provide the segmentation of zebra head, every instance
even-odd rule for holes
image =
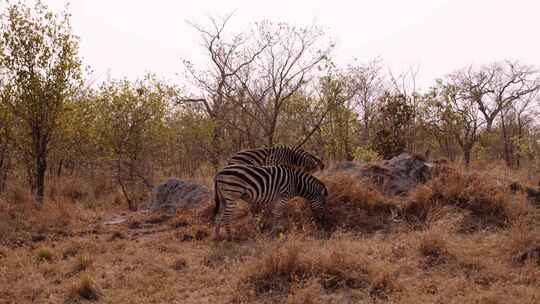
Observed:
[[[306,172],[311,173],[313,173],[318,170],[324,170],[324,163],[316,156],[299,148],[298,148],[296,152],[300,154],[300,157],[298,158],[300,162],[297,166],[303,168]]]
[[[324,183],[312,175],[311,177],[313,181],[311,185],[312,189],[312,195],[311,197],[314,204],[322,208],[324,208],[325,207],[328,196],[328,192],[327,188]]]
[[[325,210],[328,197],[328,192],[327,188],[324,183],[316,179],[316,184],[313,190],[314,192],[311,201],[311,205],[314,217],[317,221],[323,223],[325,215],[324,209]]]

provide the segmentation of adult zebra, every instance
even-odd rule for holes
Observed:
[[[293,148],[285,146],[274,146],[276,147],[261,148],[239,151],[230,158],[227,165],[238,164],[261,166],[286,165],[287,166],[301,169],[309,173],[314,173],[317,169],[324,170],[324,163],[316,156],[307,152],[300,148]]]
[[[293,197],[299,196],[308,200],[313,213],[317,220],[322,220],[323,210],[328,193],[326,186],[314,176],[302,170],[282,165],[272,166],[229,165],[218,172],[215,178],[215,203],[214,216],[216,220],[214,239],[218,238],[221,224],[225,225],[228,240],[232,239],[230,223],[237,200],[241,199],[251,204],[269,204],[276,202],[273,209],[274,229],[278,221],[282,216],[288,200]],[[221,207],[222,213],[218,215]]]

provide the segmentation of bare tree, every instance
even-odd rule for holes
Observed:
[[[384,93],[384,87],[381,63],[379,59],[375,59],[366,64],[356,65],[352,65],[348,67],[351,84],[354,88],[356,94],[352,97],[357,111],[359,115],[363,132],[362,136],[365,144],[369,140],[371,125],[376,116],[378,98]]]
[[[536,74],[536,71],[529,66],[523,65],[516,61],[506,61],[502,62],[497,62],[476,68],[472,65],[451,74],[450,77],[461,89],[460,97],[472,100],[478,104],[478,109],[484,117],[486,124],[486,131],[491,131],[494,121],[502,111],[510,106],[512,102],[525,96],[539,89],[540,87]]]
[[[501,130],[503,141],[503,146],[504,158],[508,166],[511,167],[515,165],[519,168],[521,165],[521,157],[524,155],[530,155],[527,142],[526,135],[527,130],[533,127],[535,118],[538,114],[537,107],[535,107],[535,101],[537,101],[539,95],[537,91],[515,101],[501,113]]]
[[[519,100],[527,100],[528,96],[538,91],[540,87],[540,82],[537,75],[537,71],[530,66],[523,65],[516,61],[507,61],[500,63],[493,63],[492,68],[495,72],[495,76],[492,83],[492,94],[493,103],[495,105],[494,109],[489,116],[489,121],[492,123],[495,116],[499,113],[501,124],[501,133],[503,144],[504,158],[507,166],[513,166],[512,140],[509,134],[507,117],[508,112],[514,107],[513,103],[520,103],[522,113],[527,109],[529,102],[523,103]],[[483,112],[485,116],[485,109],[482,107]]]
[[[436,120],[432,122],[432,126],[438,129],[440,134],[454,137],[462,150],[463,154],[463,160],[466,167],[470,165],[472,150],[475,144],[479,139],[479,133],[480,127],[486,122],[479,118],[478,104],[472,99],[464,97],[461,93],[462,89],[450,80],[445,83],[440,81],[436,88],[435,98],[431,101],[437,115],[433,116]]]
[[[190,61],[184,60],[185,67],[189,75],[198,89],[199,97],[181,99],[180,102],[201,102],[210,118],[215,123],[210,156],[210,160],[215,169],[219,167],[219,157],[222,151],[223,128],[225,124],[224,115],[229,99],[228,97],[233,95],[231,83],[240,71],[252,64],[261,53],[269,47],[270,42],[258,44],[250,43],[251,37],[245,33],[236,34],[229,38],[225,33],[225,29],[232,16],[232,13],[220,19],[209,17],[211,25],[207,28],[193,23],[189,23],[201,34],[202,46],[206,51],[212,65],[209,70],[198,71]]]
[[[252,116],[264,133],[266,144],[270,146],[274,145],[276,132],[284,106],[290,98],[304,86],[312,80],[316,68],[323,66],[327,63],[333,44],[320,43],[324,35],[322,31],[316,27],[298,28],[283,23],[275,24],[265,21],[258,24],[253,34],[257,40],[255,44],[257,50],[262,46],[266,46],[251,66],[244,66],[240,73],[235,74],[238,87],[245,92],[245,98],[241,100],[240,105],[246,114]]]

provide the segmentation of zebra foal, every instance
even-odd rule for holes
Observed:
[[[299,196],[308,200],[313,213],[318,221],[322,218],[328,192],[326,186],[318,179],[305,171],[288,167],[283,165],[271,166],[231,165],[220,170],[215,177],[215,205],[214,214],[215,222],[214,239],[219,239],[220,225],[224,223],[227,234],[227,239],[231,240],[231,231],[230,222],[238,199],[244,200],[249,204],[268,204],[275,203],[272,210],[274,228],[282,216],[288,200],[293,197]]]
[[[226,165],[239,164],[258,166],[287,165],[287,166],[301,169],[309,173],[312,173],[319,169],[324,170],[324,163],[316,156],[300,148],[293,148],[285,146],[276,146],[274,147],[260,148],[240,151],[233,155]]]

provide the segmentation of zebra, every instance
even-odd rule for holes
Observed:
[[[214,180],[215,186],[215,201],[214,216],[215,222],[214,239],[219,239],[220,224],[225,224],[228,240],[231,240],[231,232],[230,223],[237,200],[241,199],[250,204],[267,204],[276,203],[273,207],[273,232],[278,221],[282,216],[288,200],[293,197],[299,196],[309,200],[311,209],[318,223],[323,219],[323,211],[328,194],[326,186],[314,176],[298,168],[292,168],[284,165],[270,166],[232,165],[225,167],[217,173]],[[219,215],[220,207],[223,211]]]
[[[317,157],[307,152],[300,148],[293,148],[285,146],[274,146],[276,147],[261,148],[239,151],[230,158],[227,165],[238,164],[261,166],[284,165],[295,168],[299,168],[309,173],[314,173],[317,169],[324,170],[324,163]]]

